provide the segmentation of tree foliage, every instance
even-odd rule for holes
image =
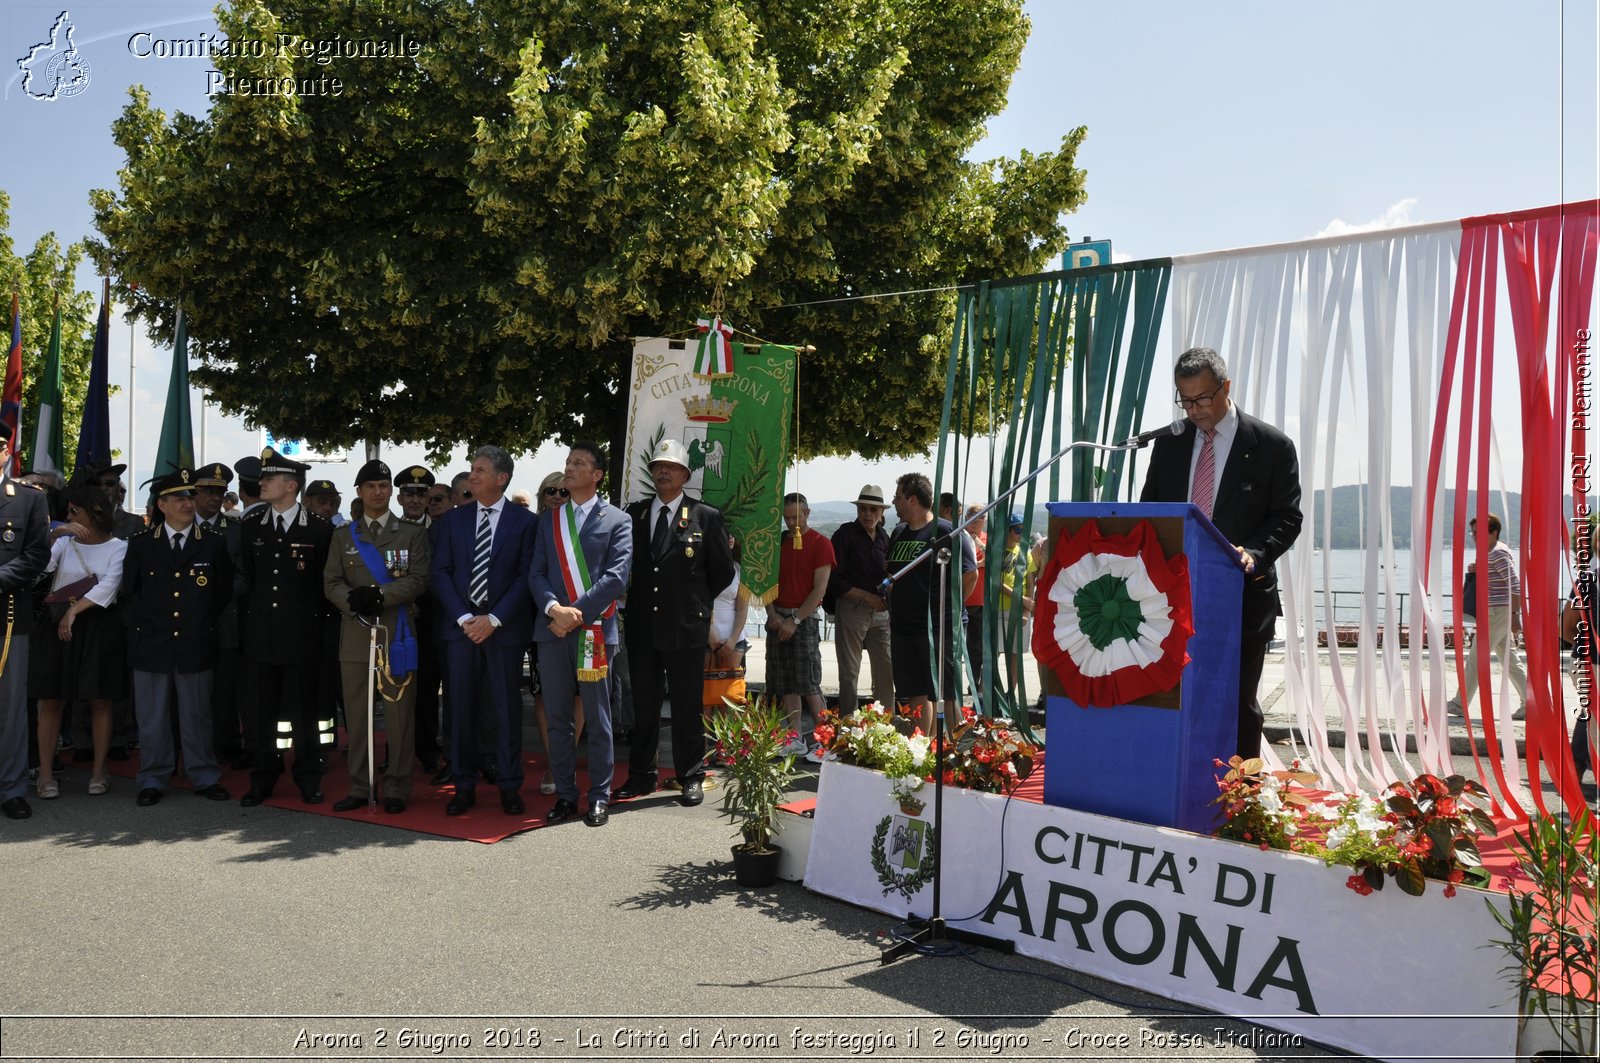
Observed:
[[[22,450],[31,444],[38,408],[38,392],[58,298],[62,316],[62,353],[63,437],[70,462],[79,429],[92,358],[95,311],[95,293],[74,291],[75,274],[85,257],[85,245],[79,241],[63,248],[53,231],[40,236],[26,256],[17,256],[10,234],[10,198],[0,190],[0,313],[0,329],[4,330],[3,348],[10,350],[10,295],[17,293],[22,324],[24,384]]]
[[[163,339],[171,302],[182,300],[206,364],[193,375],[226,408],[285,435],[337,446],[368,438],[423,442],[436,451],[478,439],[529,449],[551,437],[620,437],[632,336],[688,333],[719,290],[735,326],[773,340],[814,344],[801,369],[803,453],[907,454],[925,449],[936,432],[954,301],[950,292],[820,304],[844,296],[950,286],[964,280],[1036,271],[1067,242],[1061,215],[1081,202],[1083,175],[1072,164],[1084,130],[1067,133],[1056,152],[981,163],[965,159],[1003,103],[1028,30],[1019,0],[366,0],[238,0],[217,13],[229,40],[264,42],[216,61],[233,78],[340,78],[340,94],[217,95],[207,117],[160,114],[139,88],[113,130],[128,158],[117,189],[93,197],[107,265],[142,288],[124,293]],[[332,58],[327,64],[273,47],[283,33],[313,41],[410,38],[421,44],[416,59]]]

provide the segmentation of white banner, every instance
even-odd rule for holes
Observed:
[[[1505,911],[1505,896],[1464,888],[1448,899],[1434,882],[1423,897],[1410,897],[1393,885],[1364,898],[1345,886],[1350,871],[1308,857],[951,787],[944,795],[942,913],[950,926],[1013,941],[1019,953],[1376,1058],[1513,1059],[1517,1033],[1512,991],[1502,977],[1503,952],[1482,946],[1501,933],[1484,900]],[[818,892],[892,914],[931,914],[931,800],[920,814],[909,814],[890,798],[886,776],[864,769],[828,762],[821,775],[805,885]]]

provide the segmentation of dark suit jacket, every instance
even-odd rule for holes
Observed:
[[[565,520],[565,505],[540,515],[529,582],[534,618],[534,642],[556,640],[544,611],[549,602],[581,608],[586,623],[593,623],[608,607],[625,593],[633,564],[634,534],[630,517],[601,496],[578,534],[592,584],[588,591],[578,595],[576,600],[569,594],[564,577],[554,520]],[[605,643],[616,644],[618,637],[615,613],[605,618],[602,627]]]
[[[247,659],[272,664],[310,664],[325,658],[325,622],[332,612],[323,592],[323,575],[333,530],[331,523],[310,513],[301,505],[298,518],[281,537],[277,532],[273,508],[266,504],[251,511],[242,521],[240,566],[243,595],[241,605],[243,649]]]
[[[1228,540],[1254,556],[1254,573],[1246,577],[1241,622],[1244,633],[1269,632],[1281,610],[1274,562],[1295,542],[1302,525],[1297,455],[1293,442],[1279,430],[1235,408],[1240,423],[1220,479],[1214,503],[1212,521]],[[1148,502],[1188,502],[1189,469],[1198,429],[1190,422],[1180,436],[1164,436],[1156,440],[1140,501]]]
[[[218,622],[219,646],[222,650],[239,650],[240,643],[239,601],[243,592],[240,573],[241,537],[242,528],[240,519],[225,513],[219,513],[215,520],[215,530],[223,536],[233,566],[235,585],[231,590],[228,604]],[[195,524],[199,525],[201,520],[197,516]]]
[[[4,638],[4,626],[9,616],[14,636],[29,635],[33,628],[33,586],[44,571],[50,556],[48,509],[45,492],[5,477],[0,479],[0,639]]]
[[[150,672],[186,674],[210,670],[216,665],[219,619],[233,596],[234,566],[223,536],[194,525],[186,535],[182,552],[175,558],[164,534],[164,523],[128,540],[121,587],[125,623],[129,631],[128,662],[133,669]]]
[[[491,547],[487,613],[494,615],[502,624],[490,641],[518,645],[525,649],[533,637],[528,577],[533,555],[535,521],[530,511],[506,500],[497,521]],[[461,640],[467,637],[456,621],[460,616],[481,612],[470,605],[468,597],[480,505],[476,502],[453,509],[429,529],[434,546],[430,585],[437,603],[437,633],[445,640]]]
[[[627,601],[626,637],[630,644],[637,640],[646,640],[658,650],[705,650],[713,601],[734,578],[734,565],[721,512],[684,494],[675,502],[671,549],[661,558],[654,558],[651,545],[653,530],[649,524],[654,499],[641,500],[626,507],[633,526],[634,563]]]

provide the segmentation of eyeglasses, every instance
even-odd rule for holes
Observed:
[[[566,498],[570,497],[570,491],[563,487],[549,487],[543,489],[542,494],[547,497],[553,497]]]
[[[1211,406],[1216,396],[1223,391],[1226,385],[1221,385],[1210,393],[1190,398],[1179,395],[1175,398],[1175,404],[1186,410],[1197,408],[1204,409]]]

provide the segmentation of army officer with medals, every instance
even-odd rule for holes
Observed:
[[[123,566],[124,620],[129,630],[128,651],[140,744],[138,805],[149,806],[160,801],[176,766],[170,705],[176,704],[184,767],[196,795],[220,801],[231,797],[222,784],[213,742],[212,697],[213,672],[217,659],[217,625],[233,591],[233,564],[223,535],[203,529],[195,520],[195,474],[187,468],[157,478],[151,485],[162,522],[129,540]]]
[[[337,811],[351,811],[367,805],[373,784],[367,753],[368,697],[370,679],[374,707],[383,710],[388,754],[382,782],[384,811],[393,815],[404,811],[409,797],[415,741],[417,599],[428,589],[430,554],[428,533],[422,526],[404,521],[389,511],[394,486],[388,465],[375,459],[363,465],[354,484],[363,509],[360,519],[336,529],[323,574],[325,594],[342,616],[339,651],[346,714],[351,792],[332,806]],[[378,666],[369,674],[371,631],[378,624]]]

